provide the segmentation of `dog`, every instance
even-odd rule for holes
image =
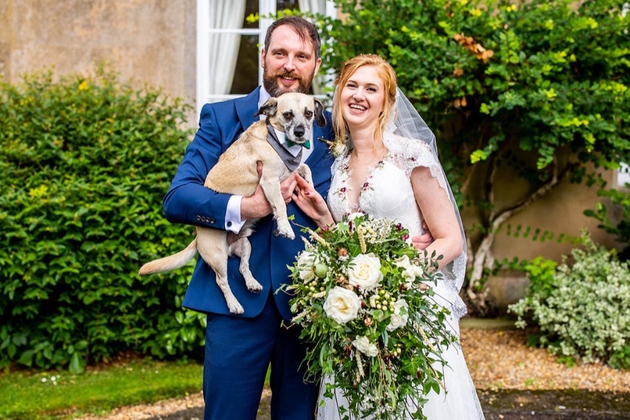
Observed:
[[[280,183],[290,175],[291,171],[281,156],[282,150],[278,148],[279,144],[267,139],[269,135],[276,136],[268,127],[272,127],[285,133],[287,140],[302,146],[311,139],[314,121],[322,128],[326,123],[322,104],[318,99],[302,93],[286,93],[276,98],[271,98],[262,105],[255,116],[267,116],[264,120],[257,121],[244,131],[234,143],[228,147],[207,175],[204,186],[217,192],[247,196],[253,195],[259,184],[272,208],[278,227],[274,233],[293,240],[295,235],[288,219],[286,205],[281,193]],[[144,275],[174,270],[183,266],[198,253],[216,274],[216,281],[225,298],[229,311],[234,314],[241,314],[245,311],[232,292],[227,278],[228,256],[235,255],[240,257],[239,270],[243,276],[249,292],[261,292],[262,286],[253,276],[249,268],[249,258],[251,254],[251,244],[247,238],[252,234],[254,225],[258,219],[247,220],[237,235],[220,229],[196,227],[196,237],[185,249],[173,255],[152,261],[143,265],[139,271],[139,275]],[[312,185],[312,176],[309,167],[301,163],[295,170]]]

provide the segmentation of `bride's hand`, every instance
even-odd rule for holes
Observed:
[[[328,226],[334,223],[334,221],[325,201],[321,195],[303,178],[299,175],[295,174],[296,187],[293,194],[293,200],[303,212],[315,222],[319,227]]]

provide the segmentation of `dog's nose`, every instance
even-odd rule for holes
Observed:
[[[294,128],[294,135],[299,138],[304,136],[305,132],[305,130],[304,126],[300,125]]]

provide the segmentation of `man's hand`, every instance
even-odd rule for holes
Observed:
[[[241,220],[262,218],[272,213],[272,208],[264,193],[262,186],[258,185],[254,194],[250,196],[243,197],[241,201]]]
[[[263,191],[262,187],[258,185],[254,194],[248,197],[244,197],[241,201],[241,219],[243,220],[255,218],[261,218],[271,214],[273,210]],[[297,186],[296,174],[292,173],[288,178],[280,183],[281,193],[286,205],[292,200],[293,194]],[[257,171],[260,179],[262,175],[262,162],[257,162]]]

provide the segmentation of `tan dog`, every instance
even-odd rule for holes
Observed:
[[[262,187],[265,195],[271,206],[279,228],[275,233],[293,240],[295,235],[287,217],[286,205],[281,193],[280,182],[288,177],[291,173],[280,156],[268,141],[268,124],[286,134],[286,139],[301,145],[312,138],[313,121],[323,127],[326,123],[321,102],[313,97],[299,93],[287,93],[275,98],[270,98],[259,110],[255,116],[265,115],[266,119],[254,123],[221,155],[217,163],[207,175],[204,186],[218,192],[246,196],[253,195],[258,185]],[[220,229],[196,227],[197,236],[183,251],[148,263],[141,267],[139,274],[144,275],[173,270],[182,267],[199,252],[204,261],[209,264],[216,274],[216,282],[224,294],[230,313],[241,314],[245,311],[230,289],[227,276],[228,256],[235,255],[241,258],[239,269],[245,280],[248,290],[258,292],[262,290],[262,286],[253,276],[249,268],[249,258],[251,254],[251,245],[247,237],[251,235],[256,219],[246,221],[238,235]],[[296,170],[312,185],[312,177],[309,167],[301,163]],[[262,162],[262,172],[259,176],[257,167]]]

